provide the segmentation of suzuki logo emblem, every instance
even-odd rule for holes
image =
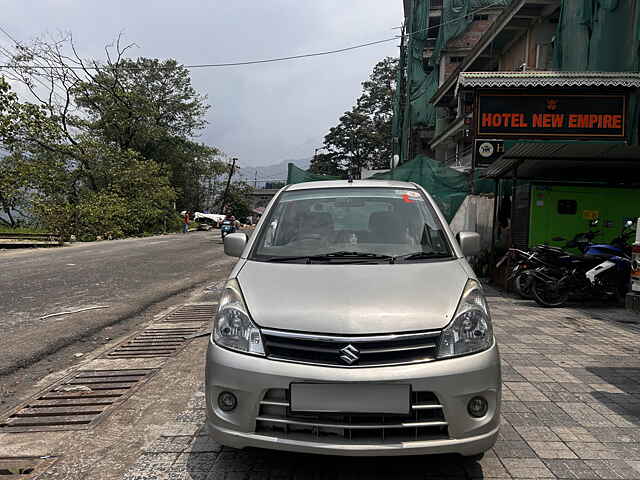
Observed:
[[[340,350],[343,355],[340,356],[340,359],[346,363],[346,364],[351,365],[359,360],[360,351],[355,347],[350,344]]]

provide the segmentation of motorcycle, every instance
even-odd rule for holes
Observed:
[[[224,241],[225,236],[229,234],[234,233],[236,232],[236,228],[234,224],[235,223],[230,220],[224,220],[222,223],[220,230],[221,230],[221,236]]]
[[[511,272],[507,278],[507,282],[512,282],[515,291],[522,299],[534,299],[532,288],[533,284],[533,278],[532,271],[537,268],[548,267],[557,263],[559,259],[567,255],[565,251],[559,247],[543,244],[535,247],[529,252],[514,248],[510,248],[505,256],[497,263],[496,267],[499,268],[506,260],[510,260],[514,265]],[[589,223],[589,232],[579,233],[571,240],[565,244],[565,248],[576,248],[584,252],[591,242],[600,232],[591,230],[597,225],[599,221],[595,220]],[[554,237],[553,241],[564,241],[565,239],[561,237]]]
[[[631,259],[626,243],[630,238],[633,222],[629,221],[624,224],[621,235],[612,240],[611,244],[587,244],[583,250],[584,255],[561,254],[557,256],[545,266],[535,269],[532,275],[532,291],[535,301],[544,307],[556,307],[564,305],[571,295],[578,298],[595,298],[619,300],[629,288],[631,265]]]

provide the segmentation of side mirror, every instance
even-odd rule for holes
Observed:
[[[456,236],[462,252],[465,257],[477,255],[481,250],[481,239],[479,234],[474,232],[459,232]]]
[[[594,227],[598,225],[599,223],[599,219],[593,219],[592,221],[591,219],[590,226],[593,227]]]
[[[225,236],[224,241],[224,251],[226,255],[234,257],[240,257],[244,249],[247,242],[247,236],[243,233],[233,233]]]

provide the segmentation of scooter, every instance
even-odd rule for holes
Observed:
[[[222,222],[221,229],[221,236],[224,241],[225,236],[229,234],[234,233],[236,232],[236,228],[234,224],[235,223],[230,220],[225,220]]]

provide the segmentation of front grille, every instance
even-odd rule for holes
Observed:
[[[342,367],[364,367],[398,365],[431,361],[435,359],[440,331],[434,331],[400,334],[357,336],[320,335],[266,329],[262,331],[268,359]]]
[[[410,415],[380,414],[293,413],[289,410],[290,400],[288,389],[269,389],[260,403],[259,412],[256,423],[256,432],[293,440],[329,443],[358,444],[390,444],[402,442],[417,441],[440,440],[449,438],[448,425],[445,419],[443,408],[435,394],[421,391],[412,392],[411,403]]]

